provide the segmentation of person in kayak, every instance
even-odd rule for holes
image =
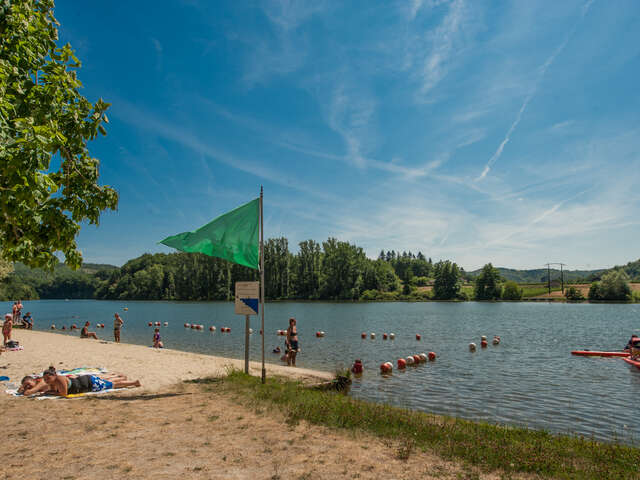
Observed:
[[[637,336],[639,335],[633,334],[627,344],[624,350],[631,350],[635,347],[636,348],[640,348],[640,337]]]

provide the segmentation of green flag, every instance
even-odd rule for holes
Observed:
[[[196,252],[225,259],[229,261],[255,269],[259,269],[259,244],[258,240],[259,228],[259,198],[222,215],[193,232],[185,232],[165,238],[160,243],[184,252],[196,253]]]

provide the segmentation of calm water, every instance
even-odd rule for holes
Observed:
[[[377,303],[355,304],[313,303],[268,303],[265,311],[267,362],[278,362],[279,355],[270,353],[275,346],[283,346],[283,337],[276,336],[276,329],[286,329],[289,316],[297,317],[302,351],[298,358],[299,366],[333,371],[337,366],[349,366],[355,358],[362,358],[366,373],[353,383],[352,396],[424,411],[498,423],[521,425],[564,433],[568,432],[608,440],[634,441],[640,438],[640,425],[635,421],[640,388],[640,370],[630,367],[620,359],[571,357],[570,350],[579,348],[619,350],[639,327],[640,306],[636,305],[549,304],[545,303],[468,303]],[[100,337],[112,338],[113,312],[120,311],[126,323],[122,333],[122,341],[150,345],[153,333],[147,321],[169,322],[169,326],[160,328],[162,337],[168,348],[243,358],[244,317],[234,315],[232,303],[204,303],[65,301],[42,300],[24,303],[34,316],[37,330],[46,330],[52,322],[59,327],[89,320],[93,323],[105,323],[107,328],[95,330]],[[412,354],[430,351],[438,353],[438,360],[383,377],[377,372],[379,364]],[[470,353],[467,346],[472,340],[479,345],[481,335],[500,335],[503,343]],[[252,334],[252,360],[260,360],[259,335]],[[203,324],[207,330],[202,332],[183,328],[185,322]],[[360,333],[377,332],[377,339],[361,340]],[[396,340],[382,340],[382,332],[395,332]],[[252,317],[252,329],[259,332],[259,318]],[[221,326],[232,327],[231,334],[218,333]],[[325,330],[326,338],[315,338],[316,330]],[[210,324],[219,328],[214,334],[208,331]],[[415,341],[415,333],[422,333],[422,342]]]

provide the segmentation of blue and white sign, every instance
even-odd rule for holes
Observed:
[[[235,313],[241,315],[258,315],[259,307],[259,282],[236,282],[235,287]]]

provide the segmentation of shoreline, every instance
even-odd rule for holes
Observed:
[[[185,380],[225,375],[230,368],[244,369],[244,360],[169,349],[157,349],[140,345],[100,340],[87,339],[48,332],[18,329],[14,329],[12,339],[19,341],[24,350],[3,352],[0,356],[0,364],[3,374],[11,379],[8,382],[18,384],[25,375],[41,372],[52,364],[58,369],[71,369],[81,367],[105,367],[108,371],[125,374],[131,379],[139,379],[142,384],[142,390],[137,389],[133,391],[156,391],[173,386]],[[267,377],[275,375],[301,381],[324,381],[333,379],[333,374],[316,370],[265,363]],[[257,376],[261,375],[261,362],[250,361],[250,373]]]

